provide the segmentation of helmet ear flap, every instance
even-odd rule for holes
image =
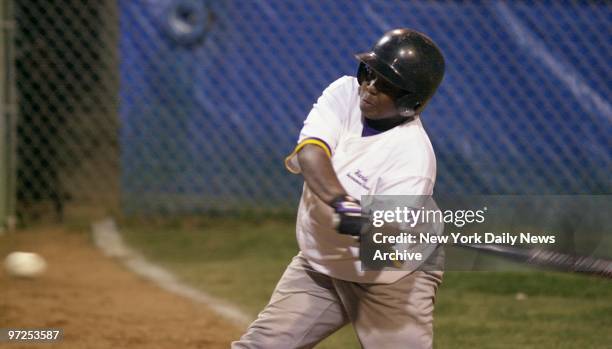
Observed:
[[[412,117],[416,115],[421,106],[421,103],[417,101],[414,101],[414,96],[409,94],[401,97],[395,102],[397,106],[399,115],[405,117]]]
[[[367,73],[366,69],[366,65],[362,62],[360,62],[357,73],[357,79],[360,86],[365,79]]]

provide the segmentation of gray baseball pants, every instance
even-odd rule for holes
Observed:
[[[315,271],[300,253],[293,259],[278,283],[269,303],[250,326],[245,334],[237,341],[232,343],[231,349],[276,349],[311,348],[328,336],[350,322],[353,326],[362,347],[369,349],[398,348],[415,349],[431,348],[433,340],[433,313],[436,290],[442,280],[443,271],[416,271],[391,284],[370,284],[350,282],[333,278]]]

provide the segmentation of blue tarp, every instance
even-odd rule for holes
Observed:
[[[448,64],[444,83],[422,116],[438,157],[437,192],[494,194],[513,193],[610,193],[612,114],[610,98],[612,49],[612,9],[603,2],[540,1],[536,2],[372,1],[303,1],[299,0],[239,1],[187,1],[135,0],[120,1],[121,119],[122,189],[128,210],[174,207],[178,210],[198,210],[223,202],[294,203],[299,193],[301,180],[285,172],[282,159],[293,147],[304,117],[324,87],[341,75],[354,75],[357,65],[352,54],[367,50],[384,32],[395,27],[410,27],[426,33],[442,48]],[[195,18],[202,35],[185,40],[168,25],[169,14],[178,7],[199,11]],[[171,203],[181,202],[179,209]]]

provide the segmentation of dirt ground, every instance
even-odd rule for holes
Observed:
[[[0,328],[13,327],[36,328],[46,327],[63,328],[64,340],[56,344],[32,344],[0,343],[0,348],[154,348],[228,348],[231,340],[239,337],[242,330],[218,317],[203,305],[169,293],[133,274],[116,261],[104,256],[94,247],[87,232],[68,232],[61,228],[48,228],[0,235],[0,256],[3,260],[8,253],[16,250],[37,252],[45,258],[48,264],[47,272],[37,279],[18,279],[8,276],[3,266],[0,271]]]

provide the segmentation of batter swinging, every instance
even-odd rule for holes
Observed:
[[[361,212],[359,198],[363,195],[432,195],[436,176],[436,162],[434,152],[419,115],[434,94],[444,75],[444,59],[439,49],[427,36],[410,29],[397,29],[386,33],[369,52],[356,55],[359,65],[357,77],[342,76],[325,89],[305,120],[296,148],[286,159],[286,166],[290,172],[303,174],[305,182],[297,216],[297,238],[300,250],[286,269],[269,302],[239,341],[232,343],[232,348],[310,348],[346,324],[351,323],[363,348],[432,348],[434,295],[442,277],[442,271],[362,271],[359,259],[359,242],[355,237],[361,228],[357,221]],[[339,225],[331,223],[334,214],[340,217]]]

